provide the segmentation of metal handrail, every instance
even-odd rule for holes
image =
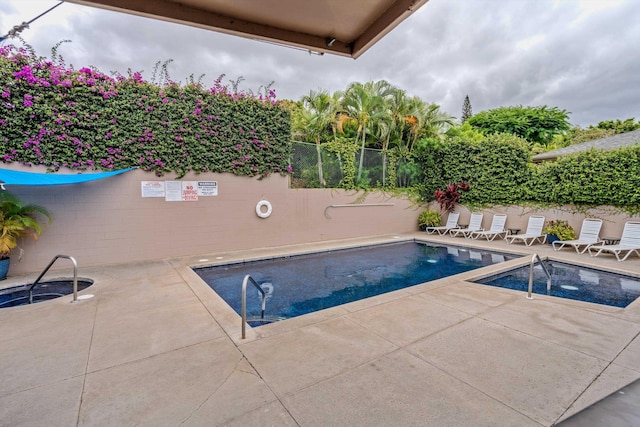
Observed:
[[[55,262],[58,258],[63,258],[71,260],[73,267],[73,298],[72,302],[77,302],[77,295],[78,289],[77,278],[77,274],[78,266],[76,261],[73,257],[66,255],[56,255],[29,288],[29,304],[33,304],[33,289]]]
[[[549,272],[538,254],[533,254],[530,265],[530,270],[527,299],[533,299],[532,294],[533,274],[533,270],[536,259],[537,258],[545,273],[547,277],[547,294],[551,293],[550,292],[551,284],[551,276]]]
[[[246,292],[247,284],[250,283],[256,287],[260,291],[262,298],[262,304],[261,319],[264,319],[266,303],[266,293],[252,277],[248,274],[243,278],[242,289],[241,307],[242,325],[242,333],[241,338],[244,339],[246,338],[245,329],[246,331]]]

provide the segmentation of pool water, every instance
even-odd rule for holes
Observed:
[[[61,280],[51,280],[43,282],[39,282],[33,290],[33,303],[41,302],[71,294],[73,293],[73,280],[59,279]],[[27,284],[0,290],[0,308],[12,307],[29,304],[29,294],[28,290],[31,284]],[[87,279],[77,279],[78,288],[78,292],[85,289],[93,284],[93,280]]]
[[[518,257],[495,252],[414,242],[404,242],[342,250],[221,266],[200,268],[193,268],[196,273],[239,314],[241,309],[241,285],[245,275],[250,274],[267,294],[266,315],[271,318],[290,318],[457,274]],[[247,290],[247,318],[260,316],[261,300],[259,291],[249,286]]]
[[[553,261],[544,261],[551,276],[551,289],[549,295],[564,298],[624,308],[640,296],[640,279],[620,274]],[[483,284],[528,292],[530,266],[523,267],[476,281]],[[534,278],[532,292],[539,294],[547,294],[547,283],[546,276],[540,266],[536,265],[534,269]]]

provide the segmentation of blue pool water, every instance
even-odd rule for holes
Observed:
[[[194,268],[196,273],[239,314],[241,309],[241,285],[245,275],[249,274],[267,292],[266,316],[279,318],[290,318],[430,281],[511,259],[517,256],[487,251],[471,250],[454,246],[439,246],[415,242],[405,242],[305,255],[214,267]],[[249,286],[247,290],[247,317],[259,316],[261,299],[258,290]]]
[[[615,273],[572,265],[555,261],[544,261],[551,275],[551,290],[549,295],[558,297],[602,304],[618,307],[625,307],[640,296],[640,279]],[[488,285],[523,291],[526,292],[528,289],[530,266],[526,266],[483,279],[476,282]],[[540,266],[536,265],[534,270],[533,293],[547,294],[546,276]]]
[[[39,282],[33,290],[33,303],[41,302],[71,294],[73,293],[73,280],[60,279],[58,280],[51,280],[43,282]],[[31,284],[27,284],[0,290],[0,308],[12,307],[29,304],[29,294],[28,290]],[[92,285],[93,281],[89,279],[77,279],[78,291],[83,290]]]

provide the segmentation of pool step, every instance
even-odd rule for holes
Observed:
[[[265,315],[264,319],[259,316],[248,317],[247,319],[247,323],[253,326],[260,326],[280,321],[286,319],[286,317],[278,316],[269,316]]]

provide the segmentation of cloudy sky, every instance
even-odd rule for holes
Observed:
[[[23,38],[34,47],[39,55],[50,56],[51,47],[61,40],[72,40],[58,51],[73,67],[94,66],[105,72],[142,71],[145,78],[150,81],[155,63],[170,60],[169,73],[173,80],[183,82],[192,74],[196,79],[204,73],[203,84],[209,87],[220,74],[225,74],[224,83],[243,77],[241,88],[255,91],[273,81],[278,98],[298,99],[311,90],[344,90],[349,83],[383,79],[428,102],[435,103],[452,116],[459,117],[465,95],[469,95],[474,113],[497,107],[519,105],[556,107],[569,111],[571,123],[584,127],[603,120],[640,118],[640,0],[431,0],[356,60],[329,55],[318,56],[299,50],[164,22],[65,3],[38,20],[22,33]],[[54,0],[1,0],[0,5],[0,35],[4,35],[15,25],[34,18],[59,2]]]

